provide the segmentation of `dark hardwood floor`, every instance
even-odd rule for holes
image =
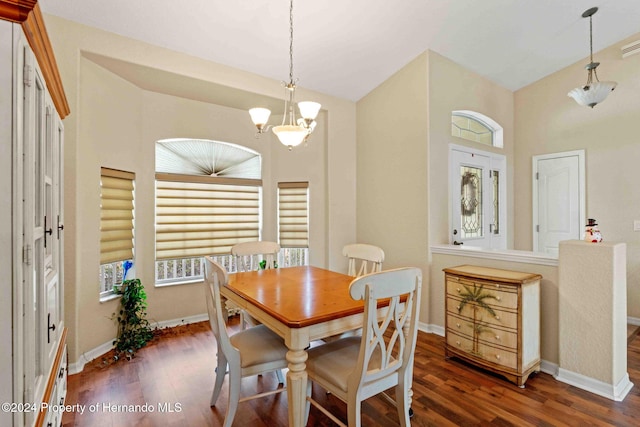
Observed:
[[[77,411],[64,413],[63,426],[117,427],[132,426],[222,426],[226,405],[226,384],[216,408],[209,408],[209,401],[214,381],[215,343],[207,321],[164,331],[132,360],[108,364],[96,359],[80,373],[69,377],[67,405],[86,405],[83,415]],[[455,359],[444,360],[443,338],[433,334],[419,333],[415,359],[412,426],[640,426],[640,387],[634,387],[623,402],[615,402],[554,380],[552,376],[542,373],[532,375],[523,390],[500,377],[467,365]],[[286,426],[288,422],[286,392],[240,404],[234,422],[235,426]],[[382,398],[374,396],[363,404],[363,426],[399,426],[396,409]],[[640,386],[640,337],[634,336],[628,347],[628,371],[632,382]],[[274,374],[243,379],[243,393],[267,390],[277,386]],[[342,420],[346,421],[346,406],[332,395],[327,395],[319,388],[314,388],[314,397],[322,401]],[[330,420],[312,406],[308,426],[335,426]],[[237,328],[238,320],[234,319],[231,326]]]

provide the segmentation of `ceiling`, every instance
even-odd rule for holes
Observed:
[[[581,17],[582,12],[593,6],[601,8],[593,17],[593,42],[596,62],[598,50],[640,32],[640,5],[637,0],[564,0],[482,0],[294,0],[294,77],[298,78],[300,86],[345,99],[357,101],[421,53],[429,49],[438,53],[510,90],[516,90],[571,64],[589,56],[589,20]],[[289,2],[285,0],[191,0],[187,2],[172,0],[39,0],[43,12],[167,48],[278,80],[289,80]],[[606,76],[606,64],[602,64],[600,73]]]

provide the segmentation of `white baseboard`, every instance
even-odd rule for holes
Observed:
[[[621,380],[616,384],[610,384],[573,372],[560,368],[559,368],[556,377],[555,375],[556,380],[566,383],[584,390],[601,396],[616,401],[622,401],[634,385],[634,384],[630,382],[628,374],[625,374]]]
[[[78,360],[74,362],[70,362],[68,366],[68,374],[71,375],[81,372],[86,364],[100,357],[113,349],[115,337],[95,348],[81,354]],[[161,329],[196,323],[208,320],[208,315],[206,314],[202,314],[175,319],[157,322],[150,322],[153,329]]]
[[[418,324],[418,330],[427,333],[432,333],[440,336],[444,336],[445,332],[444,327],[432,324],[427,324],[420,322]]]
[[[639,326],[640,326],[640,318],[632,317],[627,317],[627,323],[632,325]]]

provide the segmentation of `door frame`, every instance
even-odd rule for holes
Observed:
[[[538,213],[539,199],[537,185],[538,161],[543,160],[556,159],[566,157],[578,156],[578,169],[579,213],[579,230],[584,230],[586,223],[586,174],[585,149],[577,150],[532,156],[532,222],[531,226],[533,245],[533,251],[538,253],[538,233],[537,228],[539,217]]]

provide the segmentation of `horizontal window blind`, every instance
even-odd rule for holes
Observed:
[[[309,244],[309,237],[308,182],[282,182],[278,184],[278,218],[279,240],[281,247],[286,248],[308,248]]]
[[[105,168],[101,168],[101,202],[100,211],[101,215],[100,228],[100,261],[101,265],[115,262],[133,259],[134,247],[134,183],[135,177],[134,173]]]
[[[232,246],[237,243],[259,240],[261,180],[212,177],[156,173],[156,260],[200,257],[198,256],[228,254]]]

